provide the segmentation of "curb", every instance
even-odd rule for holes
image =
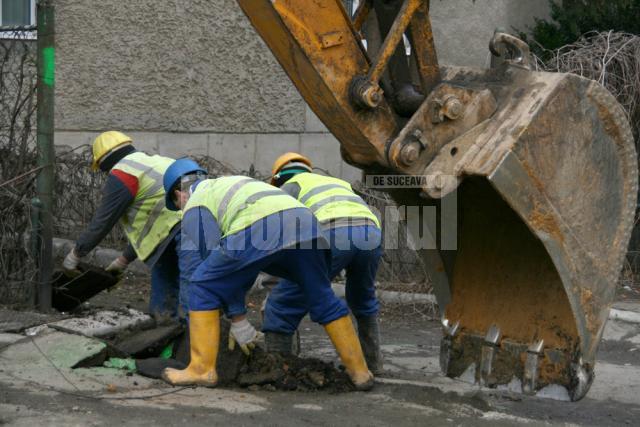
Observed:
[[[411,304],[415,303],[422,304],[437,304],[436,297],[432,294],[411,293],[392,291],[377,290],[376,295],[379,300],[385,303],[396,304]],[[332,288],[335,294],[339,297],[345,297],[345,285],[334,283],[332,283]]]
[[[640,313],[633,311],[623,310],[612,308],[609,313],[609,320],[616,320],[625,322],[630,323],[640,324]]]

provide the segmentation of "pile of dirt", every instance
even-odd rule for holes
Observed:
[[[220,344],[217,361],[217,370],[219,377],[219,387],[239,387],[258,390],[313,391],[323,390],[332,393],[346,392],[355,390],[346,372],[335,367],[332,363],[313,358],[300,358],[294,355],[286,355],[278,353],[267,353],[258,345],[248,357],[236,346],[232,351],[227,347],[230,324],[225,318],[220,321]],[[176,334],[180,331],[170,325],[159,324],[150,329],[140,331],[126,330],[117,337],[111,337],[110,346],[125,354],[110,354],[117,357],[135,357],[138,374],[159,379],[165,366],[182,369],[188,365],[190,356],[188,333]],[[173,336],[173,350],[171,359],[161,359],[157,353]],[[141,348],[151,344],[153,349]]]
[[[257,346],[248,357],[238,350],[231,351],[221,346],[217,361],[218,385],[224,387],[237,387],[248,388],[253,391],[262,390],[273,391],[277,390],[290,391],[317,391],[321,390],[336,393],[351,391],[355,390],[349,379],[348,375],[343,371],[335,368],[333,364],[312,358],[302,358],[292,355],[285,355],[278,353],[268,353]],[[137,372],[141,375],[157,379],[161,377],[162,371],[167,367],[183,369],[188,365],[188,360],[180,359],[165,359],[154,357],[152,358],[136,360]]]
[[[237,345],[232,352],[225,344],[228,342],[229,322],[221,320],[221,342],[217,363],[217,368],[220,386],[238,386],[255,390],[315,391],[322,390],[332,393],[345,392],[355,390],[346,373],[336,368],[332,363],[313,358],[300,358],[294,355],[286,355],[278,353],[268,353],[258,346],[253,350],[250,356],[244,355]]]
[[[356,390],[345,372],[335,368],[333,364],[313,358],[302,358],[292,355],[285,355],[278,353],[267,353],[257,347],[251,356],[247,358],[235,379],[235,383],[240,386],[255,389],[295,391],[312,391],[323,390],[336,393]]]

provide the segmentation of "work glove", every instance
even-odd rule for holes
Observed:
[[[80,261],[80,257],[76,255],[75,250],[76,249],[72,249],[67,255],[64,260],[62,266],[64,271],[67,276],[72,277],[76,277],[82,273],[78,270],[78,265]]]
[[[121,279],[129,263],[124,256],[119,256],[110,263],[104,270],[110,273],[117,278]]]
[[[234,350],[236,343],[240,346],[240,348],[245,355],[249,355],[254,348],[257,341],[263,338],[263,334],[257,331],[247,319],[237,322],[232,322],[230,327],[228,347],[230,351]]]

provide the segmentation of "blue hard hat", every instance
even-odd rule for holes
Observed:
[[[174,211],[180,210],[173,201],[171,191],[174,186],[181,178],[181,177],[186,175],[200,172],[205,174],[208,172],[200,166],[197,162],[189,158],[181,158],[174,161],[166,170],[163,177],[163,184],[165,192],[165,200],[167,209]]]

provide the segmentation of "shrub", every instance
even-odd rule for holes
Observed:
[[[634,34],[640,34],[640,0],[550,0],[551,12],[551,21],[536,18],[534,27],[528,29],[529,36],[522,31],[520,35],[529,42],[535,54],[546,59],[549,55],[548,50],[553,50],[575,42],[584,34],[593,31],[609,31],[624,32]]]

